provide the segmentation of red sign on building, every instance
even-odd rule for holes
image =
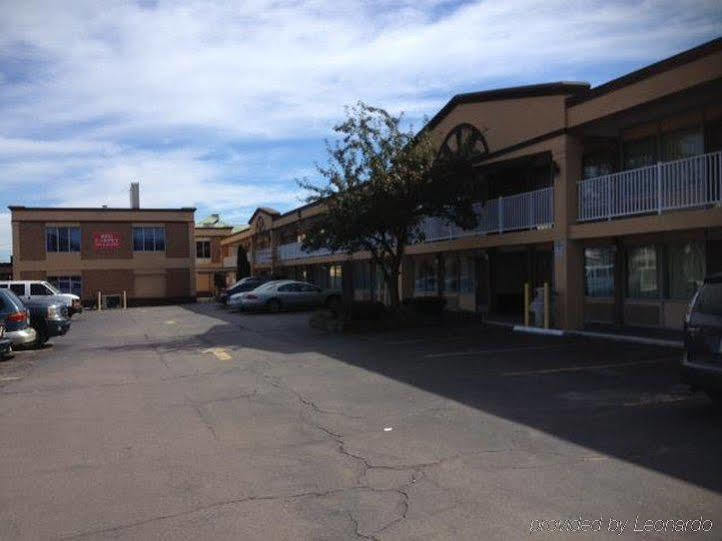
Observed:
[[[107,250],[118,249],[120,246],[120,234],[116,232],[105,232],[101,233],[93,233],[93,245],[96,250]]]

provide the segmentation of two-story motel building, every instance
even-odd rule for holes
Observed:
[[[523,283],[551,284],[554,295],[554,326],[577,329],[591,323],[678,328],[690,297],[705,274],[722,270],[722,39],[718,39],[591,89],[587,83],[552,83],[455,95],[426,125],[445,153],[473,147],[475,164],[487,194],[478,207],[479,225],[474,231],[463,231],[435,220],[426,220],[427,241],[408,247],[400,284],[404,296],[444,295],[450,308],[510,317],[522,314]],[[256,210],[247,229],[224,238],[220,245],[231,267],[239,245],[250,255],[254,273],[278,273],[311,280],[325,287],[340,287],[357,299],[384,298],[382,281],[365,253],[303,252],[300,242],[306,224],[323,211],[322,205],[309,205],[282,214],[266,207]]]
[[[136,199],[130,208],[75,208],[10,206],[13,246],[13,278],[17,280],[48,280],[65,292],[78,294],[86,305],[95,304],[100,293],[104,304],[109,297],[118,300],[125,297],[129,304],[146,304],[190,301],[196,298],[195,254],[191,250],[194,240],[194,208],[139,208],[136,190]]]

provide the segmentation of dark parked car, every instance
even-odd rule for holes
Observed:
[[[245,277],[240,280],[230,287],[220,295],[220,302],[225,305],[229,305],[229,300],[231,296],[237,293],[251,291],[261,285],[269,281],[271,279],[267,277]]]
[[[5,338],[5,328],[3,322],[0,322],[0,360],[3,359],[12,352],[12,342],[7,338]]]
[[[722,272],[708,277],[694,296],[684,323],[684,350],[682,362],[682,379],[694,389],[704,390],[712,398],[722,404]]]
[[[35,346],[37,347],[41,346],[51,338],[57,336],[61,336],[67,333],[70,327],[69,309],[64,303],[60,302],[56,299],[46,299],[41,298],[29,300],[24,303],[30,312],[30,318],[31,326],[35,329],[37,336]]]
[[[5,321],[5,337],[9,339],[14,347],[23,346],[29,346],[35,343],[37,336],[35,329],[30,326],[30,313],[19,298],[14,293],[8,289],[0,289],[0,321]]]

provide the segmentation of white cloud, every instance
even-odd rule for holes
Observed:
[[[323,150],[321,140],[343,113],[343,106],[359,99],[397,111],[406,110],[412,119],[434,114],[453,93],[493,86],[559,80],[575,73],[599,81],[609,75],[594,66],[622,64],[641,66],[722,33],[722,7],[706,0],[591,2],[560,0],[527,0],[462,3],[428,0],[338,2],[334,0],[290,0],[114,2],[69,1],[0,2],[0,180],[4,187],[24,186],[21,197],[0,193],[0,204],[125,204],[127,182],[139,178],[143,205],[201,205],[202,212],[220,210],[240,217],[255,204],[295,206],[299,194],[292,178],[305,174]],[[316,152],[307,152],[308,145],[294,149],[294,141],[313,140]]]

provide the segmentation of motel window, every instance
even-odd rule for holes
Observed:
[[[685,241],[673,242],[668,245],[668,252],[667,265],[669,281],[669,297],[674,299],[690,300],[703,281],[705,273],[705,251],[702,241]]]
[[[669,161],[696,156],[704,153],[704,140],[702,131],[696,128],[680,130],[661,135],[663,161]]]
[[[652,136],[641,139],[625,141],[623,146],[624,154],[624,169],[634,169],[655,164],[657,161],[657,141],[656,137]]]
[[[60,292],[74,294],[82,297],[82,280],[81,276],[56,276],[54,277],[49,277],[48,281],[56,287]]]
[[[615,162],[613,150],[605,148],[584,154],[582,160],[582,179],[594,178],[611,174],[615,169]]]
[[[46,248],[47,252],[79,252],[81,243],[80,227],[46,227]]]
[[[654,245],[650,245],[629,248],[628,257],[627,296],[633,298],[659,298],[657,263],[657,253]]]
[[[165,251],[165,229],[162,227],[133,227],[133,250],[140,252],[161,252]]]
[[[473,293],[475,290],[475,278],[474,274],[475,268],[475,263],[473,257],[462,257],[460,261],[459,284],[459,291],[462,293]]]
[[[420,295],[434,295],[438,294],[437,277],[437,263],[435,258],[418,261],[415,267],[415,272],[414,293]]]
[[[211,243],[208,239],[203,241],[196,241],[196,257],[200,259],[207,259],[211,258]]]
[[[342,267],[340,264],[330,265],[329,272],[329,287],[332,289],[342,289]]]
[[[444,279],[444,292],[454,294],[459,292],[460,257],[456,256],[451,256],[445,260]]]
[[[584,257],[585,269],[585,295],[591,297],[614,297],[614,280],[615,248],[611,246],[603,247],[589,248],[585,249]]]

